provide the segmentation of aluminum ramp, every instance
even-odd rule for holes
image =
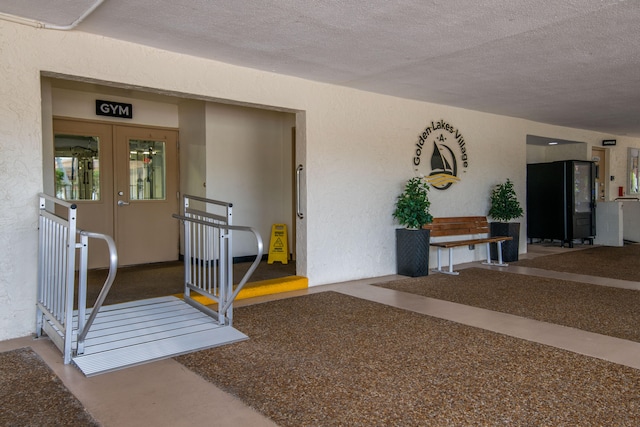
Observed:
[[[247,336],[230,326],[221,325],[214,319],[176,297],[169,296],[106,306],[102,307],[97,315],[93,327],[86,336],[84,354],[73,356],[71,361],[87,376],[100,374],[157,360],[168,358],[187,353],[246,340]],[[77,311],[73,321],[77,323]]]
[[[62,352],[64,364],[74,363],[87,376],[108,372],[149,362],[248,339],[246,335],[233,328],[233,302],[259,264],[262,256],[263,247],[261,235],[251,227],[231,225],[232,204],[193,196],[184,196],[184,215],[172,215],[184,223],[185,249],[185,277],[183,300],[171,296],[103,306],[116,275],[118,260],[115,243],[109,235],[77,229],[77,208],[75,204],[40,193],[39,200],[40,217],[39,222],[38,288],[36,306],[36,336],[40,337],[44,332]],[[104,239],[109,249],[109,274],[91,310],[87,308],[87,277],[89,245],[90,239]],[[234,290],[232,262],[232,232],[248,232],[255,236],[257,253],[254,261]],[[210,302],[204,303],[191,296],[204,297]],[[66,214],[56,215],[56,206]]]

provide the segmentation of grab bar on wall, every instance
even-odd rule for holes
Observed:
[[[303,170],[303,165],[300,164],[296,169],[296,213],[298,218],[303,219],[304,215],[301,208],[301,174]]]

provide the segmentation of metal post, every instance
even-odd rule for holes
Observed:
[[[86,320],[87,277],[88,263],[88,236],[81,233],[80,242],[79,283],[78,290],[78,322],[77,331],[84,331]],[[84,341],[82,340],[77,341],[78,346],[76,350],[78,354],[84,354]]]
[[[502,246],[502,241],[498,241],[497,243],[498,259],[498,263],[499,265],[503,265],[502,252],[501,248]]]
[[[66,241],[66,290],[65,313],[65,328],[64,363],[67,364],[71,362],[71,356],[73,333],[73,311],[74,293],[75,271],[76,232],[77,229],[76,224],[77,205],[73,204],[69,206],[68,215],[68,219],[69,223]]]
[[[453,273],[453,260],[452,256],[453,252],[453,247],[449,248],[449,272],[452,273]]]

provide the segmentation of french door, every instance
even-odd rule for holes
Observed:
[[[177,260],[179,255],[179,224],[171,215],[178,212],[179,201],[178,188],[179,177],[178,168],[177,131],[173,130],[97,123],[60,119],[54,119],[55,192],[57,197],[76,203],[78,207],[78,228],[111,235],[116,243],[120,265],[132,265]],[[107,267],[108,263],[107,245],[97,240],[91,242],[89,268]]]

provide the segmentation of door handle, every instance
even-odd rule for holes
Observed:
[[[304,168],[301,163],[296,169],[296,213],[299,219],[303,219],[304,217],[301,206],[301,174]]]
[[[123,206],[127,206],[131,204],[128,202],[126,202],[122,200],[118,200],[117,205],[121,207]]]

